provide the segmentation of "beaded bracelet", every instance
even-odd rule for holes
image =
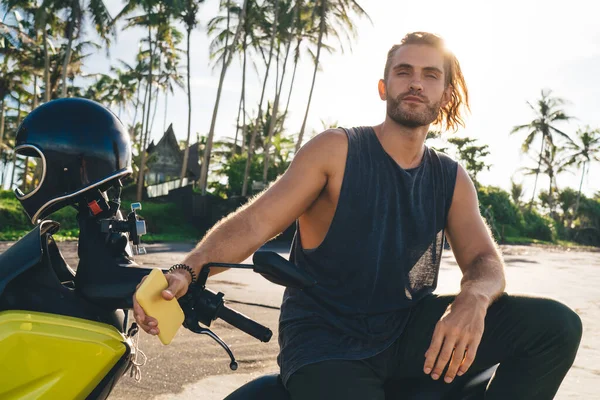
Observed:
[[[191,279],[191,284],[195,283],[197,279],[195,273],[192,268],[187,265],[183,264],[176,264],[171,267],[168,271],[170,273],[178,269],[182,269],[187,271],[191,276],[192,280]]]

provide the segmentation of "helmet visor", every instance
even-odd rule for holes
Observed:
[[[20,145],[15,150],[15,193],[16,197],[20,200],[26,199],[38,191],[41,186],[46,174],[46,161],[44,155],[36,146],[30,145]]]

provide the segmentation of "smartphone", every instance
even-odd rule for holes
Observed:
[[[135,295],[138,302],[146,314],[156,319],[158,323],[159,332],[158,336],[161,342],[165,345],[170,343],[184,320],[184,314],[176,298],[169,300],[163,298],[161,292],[168,288],[168,283],[161,269],[154,268],[137,290]]]

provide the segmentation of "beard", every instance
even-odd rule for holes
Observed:
[[[441,101],[434,103],[430,103],[427,99],[420,95],[411,91],[406,93],[401,94],[395,98],[388,96],[387,99],[387,113],[390,118],[400,125],[407,127],[412,128],[428,125],[435,121],[439,114],[441,106]],[[409,95],[419,97],[425,106],[425,110],[418,110],[412,107],[403,107],[401,103],[403,98]]]

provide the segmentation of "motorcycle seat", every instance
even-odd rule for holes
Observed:
[[[425,376],[417,379],[404,379],[391,382],[385,385],[386,400],[478,400],[483,399],[486,387],[498,366],[495,366],[476,374],[457,378],[455,384],[449,386],[442,381],[434,381],[429,377]],[[255,379],[247,383],[230,394],[223,400],[257,400],[261,399],[278,400],[289,400],[290,396],[282,382],[279,374],[270,374]]]

